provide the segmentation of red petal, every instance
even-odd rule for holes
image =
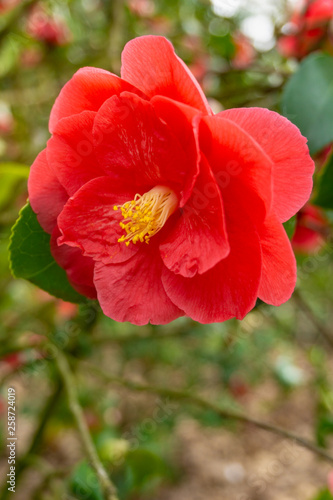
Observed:
[[[33,210],[37,215],[38,220],[43,229],[47,232],[51,234],[57,222],[57,217],[68,200],[68,196],[66,192],[59,182],[57,178],[47,161],[46,154],[46,150],[43,150],[37,157],[31,168],[28,183],[29,200]]]
[[[227,218],[227,228],[230,246],[230,254],[211,269],[205,273],[191,278],[186,278],[176,275],[165,268],[162,277],[162,281],[167,294],[174,303],[193,319],[202,323],[222,322],[233,317],[241,319],[254,307],[257,298],[261,272],[261,255],[259,239],[250,221],[246,216],[241,220],[231,212]]]
[[[282,225],[273,214],[265,222],[260,235],[262,254],[262,273],[258,296],[265,302],[277,306],[287,301],[294,290],[296,282],[296,260],[290,242]]]
[[[200,151],[198,141],[198,134],[200,119],[202,113],[196,109],[187,105],[177,102],[165,97],[156,96],[151,101],[157,114],[168,126],[176,137],[181,137],[181,145],[186,154],[188,167],[194,171],[188,178],[189,185],[184,188],[185,193],[183,201],[184,205],[187,202],[199,172]]]
[[[198,273],[203,274],[228,255],[230,250],[225,226],[223,205],[220,192],[213,175],[206,160],[202,159],[201,172],[192,193],[191,197],[180,216],[175,228],[167,238],[160,246],[160,251],[165,265],[173,272],[189,278]]]
[[[120,205],[134,198],[135,192],[130,190],[122,183],[107,177],[102,177],[92,180],[83,186],[68,202],[58,218],[58,226],[63,236],[58,240],[58,244],[66,244],[73,247],[79,247],[84,255],[107,264],[121,262],[129,258],[138,250],[138,246],[132,245],[128,247],[123,243],[118,243],[118,239],[125,233],[118,223],[122,220],[121,212],[113,209],[114,205]]]
[[[96,112],[84,111],[85,112],[62,119],[54,128],[54,134],[47,144],[47,158],[50,165],[61,183],[71,197],[80,187],[90,180],[97,177],[105,175],[104,171],[99,168],[97,160],[94,153],[94,144],[92,130]]]
[[[127,43],[122,54],[122,63],[121,76],[126,80],[142,90],[147,96],[152,97],[156,95],[162,95],[183,103],[194,107],[202,111],[206,114],[212,114],[211,110],[202,90],[192,74],[182,60],[175,54],[173,46],[168,40],[163,37],[150,35],[136,38]]]
[[[103,102],[114,95],[118,95],[124,91],[133,92],[143,96],[141,92],[130,84],[122,80],[115,75],[107,71],[98,68],[88,67],[79,69],[62,89],[52,109],[50,117],[49,126],[50,133],[53,133],[55,127],[58,121],[65,117],[80,113],[87,110],[94,111],[98,111]]]
[[[120,322],[127,321],[137,325],[143,325],[149,322],[153,324],[165,324],[183,315],[183,312],[174,305],[165,293],[161,280],[161,273],[164,266],[158,251],[158,239],[155,235],[155,241],[141,247],[137,254],[122,264],[105,265],[99,262],[95,266],[95,282],[99,302],[105,314],[115,320]]]
[[[119,97],[114,97],[105,102],[96,117],[94,125],[94,133],[96,144],[96,154],[100,164],[109,175],[121,178],[134,185],[141,195],[142,188],[149,189],[157,185],[165,185],[184,196],[184,185],[189,186],[188,178],[192,177],[197,168],[196,164],[192,165],[181,146],[180,142],[168,127],[157,116],[151,103],[143,100],[133,94],[125,93]]]
[[[204,117],[200,138],[201,149],[206,156],[215,175],[218,184],[221,190],[226,212],[231,211],[230,205],[242,215],[238,208],[239,204],[244,204],[248,214],[255,224],[262,222],[265,216],[270,210],[272,190],[271,186],[272,182],[271,171],[272,163],[265,153],[249,135],[232,121],[215,116],[216,117]]]
[[[74,288],[80,293],[90,298],[95,299],[97,298],[96,291],[93,281],[94,262],[91,258],[83,256],[81,250],[78,248],[73,248],[66,245],[58,246],[57,239],[61,234],[57,226],[52,233],[51,242],[51,250],[54,257],[58,264],[66,271],[68,279]]]
[[[303,206],[310,196],[312,188],[312,177],[314,170],[314,164],[309,155],[308,148],[306,144],[307,140],[301,135],[299,129],[288,120],[277,113],[261,108],[226,110],[218,115],[235,123],[256,142],[258,148],[262,149],[271,160],[273,164],[272,174],[273,178],[273,192],[272,207],[278,219],[283,222],[290,218]]]

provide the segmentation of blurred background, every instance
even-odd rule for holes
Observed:
[[[333,453],[333,260],[331,244],[333,204],[309,202],[287,226],[298,260],[298,281],[296,293],[286,305],[276,308],[260,303],[242,322],[231,320],[222,324],[200,325],[184,317],[166,326],[135,327],[129,324],[119,324],[104,316],[95,304],[77,305],[53,298],[27,281],[12,279],[8,263],[8,244],[11,228],[27,198],[27,179],[31,163],[48,140],[48,117],[55,98],[66,81],[82,66],[97,66],[119,74],[121,52],[127,40],[147,33],[166,36],[201,84],[215,113],[230,107],[259,106],[278,111],[293,119],[293,99],[298,92],[310,92],[293,80],[309,57],[312,62],[318,50],[330,59],[333,52],[333,1],[292,2],[279,0],[58,0],[0,0],[0,415],[3,422],[0,437],[0,466],[1,486],[0,500],[11,496],[5,485],[8,470],[6,442],[7,388],[16,388],[18,452],[16,500],[100,500],[106,498],[83,450],[54,361],[51,340],[71,355],[79,402],[99,457],[118,489],[120,500],[333,500],[333,465],[289,440],[249,425],[222,418],[212,408],[198,407],[185,398],[176,399],[161,390],[140,390],[120,381],[174,389],[190,395],[201,394],[214,403],[285,428],[312,441],[323,450]],[[333,137],[330,131],[321,148],[311,148],[317,167],[316,179],[327,175]]]

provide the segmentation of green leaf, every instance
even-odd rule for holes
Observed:
[[[168,470],[166,464],[161,457],[149,450],[145,449],[138,449],[129,451],[126,457],[126,464],[130,470],[132,481],[132,487],[135,489],[143,489],[146,483],[152,482],[153,478],[162,478],[168,476]]]
[[[20,50],[22,43],[19,37],[15,36],[14,34],[10,33],[5,39],[3,43],[0,48],[0,58],[1,62],[0,71],[0,76],[1,78],[5,76],[14,68],[17,63],[19,58]]]
[[[4,208],[10,201],[13,197],[13,193],[18,182],[23,179],[27,179],[29,174],[29,167],[18,163],[7,162],[5,163],[0,163],[0,210]]]
[[[104,498],[97,476],[93,470],[85,460],[76,467],[71,476],[69,480],[69,489],[76,499],[81,500],[103,500]]]
[[[326,209],[333,209],[333,155],[331,155],[322,172],[319,178],[317,188],[317,193],[313,201],[314,204]]]
[[[86,298],[81,295],[73,289],[69,282],[65,271],[57,264],[52,255],[50,249],[50,235],[45,232],[41,227],[29,203],[21,209],[21,211],[18,219],[12,229],[11,240],[9,249],[10,255],[10,265],[13,276],[17,278],[23,278],[31,282],[52,295],[63,300],[76,303],[86,301]]]
[[[300,128],[301,132],[308,140],[309,149],[312,154],[318,151],[333,140],[333,57],[322,53],[315,53],[304,59],[296,72],[289,80],[284,89],[282,100],[282,111],[284,115]]]
[[[325,489],[320,492],[319,493],[313,500],[333,500],[333,496],[332,495],[329,491],[328,489]]]
[[[316,425],[316,436],[319,446],[326,447],[328,439],[327,438],[333,435],[333,417],[329,414],[324,414],[320,416],[319,415],[318,421]]]
[[[285,230],[287,234],[289,239],[291,240],[294,234],[296,227],[296,216],[293,216],[293,217],[284,223],[283,224]]]

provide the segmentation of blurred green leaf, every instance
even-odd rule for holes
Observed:
[[[85,462],[81,462],[75,469],[70,478],[69,483],[69,487],[72,494],[79,500],[104,500],[104,497],[96,475],[92,468]]]
[[[10,34],[6,39],[2,45],[0,49],[0,58],[1,62],[0,69],[0,77],[3,77],[9,73],[17,63],[18,61],[21,47],[20,38],[13,34]]]
[[[333,500],[333,496],[332,495],[329,491],[328,489],[324,489],[326,490],[322,490],[318,495],[313,498],[313,500]]]
[[[0,210],[7,205],[10,200],[12,200],[14,191],[16,186],[19,181],[23,179],[27,179],[29,174],[29,167],[18,163],[7,162],[5,163],[0,163]]]
[[[292,239],[293,236],[296,228],[296,216],[293,216],[292,218],[287,221],[283,224],[285,230],[287,234],[289,239]]]
[[[126,464],[129,468],[132,481],[132,487],[135,489],[142,489],[146,483],[151,482],[153,478],[166,477],[169,473],[165,462],[157,454],[145,449],[139,449],[135,450],[132,450],[127,453],[126,460]]]
[[[311,153],[315,153],[333,140],[333,57],[322,53],[314,53],[303,60],[298,69],[285,86],[282,98],[282,110],[284,115],[300,128],[303,135],[308,138],[308,143]]]
[[[320,416],[317,422],[316,427],[316,435],[317,441],[320,446],[325,447],[327,446],[327,439],[328,437],[333,435],[333,416],[328,414],[325,414]]]
[[[320,176],[317,189],[317,193],[313,201],[314,204],[327,209],[333,209],[333,155],[331,155],[322,172]]]
[[[10,248],[10,263],[12,274],[17,278],[24,278],[51,294],[66,301],[77,303],[87,300],[72,288],[68,280],[65,272],[55,261],[50,250],[50,235],[45,232],[39,224],[36,216],[28,202],[21,211],[18,219],[12,229]]]

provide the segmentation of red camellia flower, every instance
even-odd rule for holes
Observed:
[[[287,57],[294,57],[301,59],[313,51],[325,45],[328,39],[328,30],[329,24],[333,17],[333,0],[307,0],[302,3],[301,8],[296,10],[287,26],[289,33],[285,36],[281,37],[278,42],[278,47],[281,53]]]
[[[294,254],[282,224],[302,207],[311,194],[314,165],[309,155],[306,140],[294,125],[276,113],[261,108],[231,109],[214,116],[201,89],[183,62],[175,55],[172,45],[163,37],[145,36],[130,41],[123,50],[121,78],[101,69],[83,68],[64,86],[52,109],[49,126],[52,136],[33,164],[28,185],[31,205],[45,231],[52,234],[51,244],[54,257],[66,271],[73,286],[88,297],[97,297],[105,314],[118,321],[129,321],[135,324],[164,324],[184,314],[202,323],[223,321],[233,317],[242,318],[253,308],[258,297],[270,304],[279,305],[289,298],[295,286],[296,270]]]
[[[297,214],[296,228],[292,240],[292,245],[295,251],[304,254],[312,254],[318,252],[324,245],[326,240],[325,236],[327,232],[329,224],[322,210],[307,203]]]

